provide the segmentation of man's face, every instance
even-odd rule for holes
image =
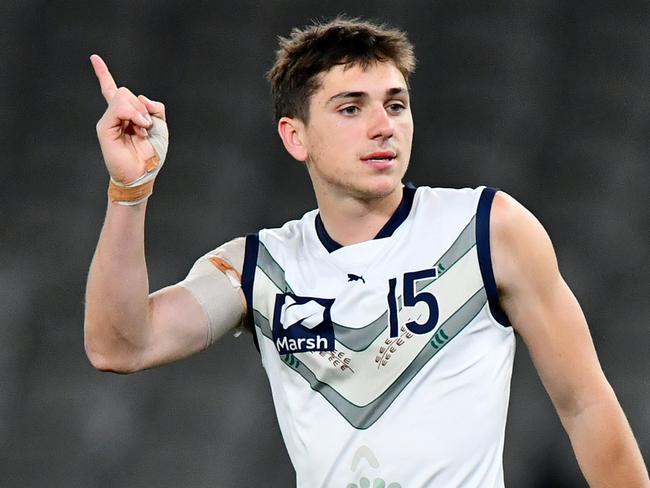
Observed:
[[[350,197],[367,200],[387,196],[400,186],[410,158],[413,130],[413,122],[409,102],[409,95],[404,77],[392,62],[376,62],[364,69],[356,65],[348,66],[338,65],[321,75],[320,88],[311,96],[308,123],[304,126],[302,138],[306,151],[308,168],[317,196]]]

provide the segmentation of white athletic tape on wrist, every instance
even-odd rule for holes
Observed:
[[[169,134],[167,125],[165,121],[157,117],[152,117],[152,126],[148,131],[148,139],[154,150],[154,155],[145,162],[145,173],[132,182],[126,184],[115,180],[111,176],[109,187],[109,194],[113,203],[129,206],[137,205],[147,200],[153,191],[153,182],[163,166],[167,153],[169,141]]]

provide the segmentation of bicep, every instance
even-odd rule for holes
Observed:
[[[172,362],[188,356],[205,348],[207,343],[208,329],[208,318],[203,308],[192,294],[186,289],[178,285],[174,285],[161,289],[149,296],[149,310],[151,330],[149,347],[145,348],[142,354],[140,370]]]
[[[495,202],[493,256],[497,282],[500,288],[502,306],[514,328],[526,345],[541,379],[560,415],[573,415],[611,392],[600,366],[585,317],[575,297],[562,277],[558,268],[556,256],[548,234],[534,216],[511,198],[502,194]]]
[[[141,369],[172,362],[204,349],[226,333],[241,324],[246,308],[245,298],[242,292],[239,279],[241,264],[243,260],[243,239],[235,239],[214,250],[197,260],[186,278],[178,284],[164,288],[150,295],[149,300],[149,319],[151,326],[150,345],[144,349]],[[230,268],[225,271],[223,264]]]

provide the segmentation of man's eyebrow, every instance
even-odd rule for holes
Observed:
[[[409,94],[408,90],[406,88],[402,87],[396,87],[388,90],[387,89],[387,94],[391,96],[400,95],[404,95],[408,96]]]
[[[355,99],[355,100],[368,98],[368,93],[361,91],[345,91],[336,94],[329,98],[326,104],[328,104],[337,101],[348,99]],[[404,95],[408,96],[408,90],[403,87],[395,87],[387,90],[386,93],[389,96]]]
[[[344,99],[361,99],[369,97],[366,92],[358,91],[345,91],[336,94],[329,98],[327,102],[328,104],[332,102]]]

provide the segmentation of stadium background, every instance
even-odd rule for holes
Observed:
[[[156,0],[128,2],[1,1],[0,8],[0,264],[0,487],[293,487],[293,475],[274,417],[267,382],[250,339],[228,337],[204,353],[170,366],[126,377],[95,372],[84,357],[82,334],[84,282],[103,217],[107,179],[95,135],[95,124],[105,107],[87,57],[95,51],[105,57],[119,84],[166,102],[171,133],[171,150],[151,201],[147,226],[147,245],[151,287],[155,289],[182,279],[196,258],[227,239],[286,221],[313,207],[314,201],[305,171],[284,153],[274,128],[264,73],[272,63],[276,37],[313,19],[343,12],[383,20],[409,31],[420,63],[412,82],[415,142],[409,179],[415,183],[445,186],[497,185],[521,200],[541,219],[554,241],[563,273],[584,308],[604,368],[630,420],[646,459],[650,458],[650,286],[648,178],[650,113],[650,4],[647,0],[369,1],[354,5],[343,1],[189,2]],[[584,487],[568,441],[520,342],[513,380],[505,459],[508,487]]]

